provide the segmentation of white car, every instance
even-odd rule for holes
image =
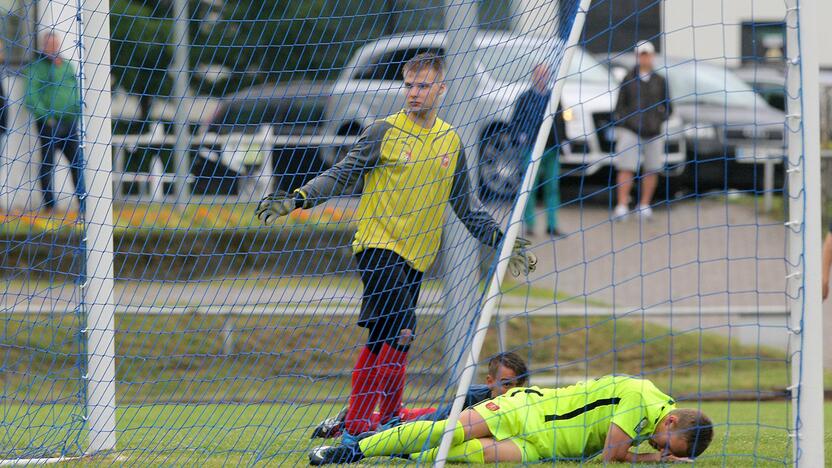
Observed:
[[[479,75],[476,106],[470,106],[477,114],[465,118],[476,122],[475,134],[478,141],[464,143],[478,147],[474,157],[483,198],[498,197],[511,197],[516,194],[521,180],[524,164],[515,152],[507,152],[498,147],[498,139],[492,137],[504,131],[511,117],[517,97],[529,88],[530,70],[545,57],[546,41],[541,38],[497,32],[479,32],[472,50]],[[429,51],[441,54],[445,53],[445,32],[416,32],[380,38],[361,47],[343,69],[335,83],[327,107],[325,132],[330,135],[357,135],[373,121],[400,110],[403,104],[402,64],[417,53]],[[574,55],[564,88],[561,101],[566,122],[566,137],[569,142],[563,149],[561,160],[564,176],[591,174],[610,164],[614,145],[611,139],[611,116],[616,100],[618,84],[606,67],[579,49]],[[667,168],[681,167],[685,156],[683,138],[671,138],[668,142]],[[330,165],[338,159],[338,152],[331,149],[323,154]],[[444,115],[440,109],[440,116],[454,125],[454,117]],[[681,135],[670,130],[669,135]],[[672,118],[667,124],[675,125]],[[474,152],[469,150],[469,160]]]

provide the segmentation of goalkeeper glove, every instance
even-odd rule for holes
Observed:
[[[294,210],[303,206],[305,200],[303,196],[297,192],[292,195],[282,192],[275,192],[265,196],[259,203],[256,212],[257,218],[267,225],[278,218],[289,214]]]
[[[508,269],[514,277],[519,277],[522,271],[526,276],[531,272],[535,271],[537,263],[537,258],[535,254],[526,250],[532,243],[524,238],[518,237],[515,241],[508,263]]]

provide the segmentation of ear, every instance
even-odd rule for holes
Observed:
[[[440,84],[439,94],[444,94],[447,88],[447,87],[444,81]]]
[[[486,377],[486,383],[489,387],[493,386],[494,382],[494,378],[489,374]]]
[[[664,418],[664,422],[665,426],[670,427],[671,425],[675,425],[678,421],[678,417],[675,415],[669,415]]]

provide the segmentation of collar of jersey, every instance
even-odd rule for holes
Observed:
[[[436,117],[433,127],[429,128],[418,125],[407,116],[405,110],[401,110],[396,116],[395,121],[395,125],[405,132],[416,134],[428,134],[439,130],[440,126],[440,119]]]

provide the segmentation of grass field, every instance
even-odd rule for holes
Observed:
[[[147,466],[235,466],[261,463],[270,466],[306,465],[306,452],[323,441],[311,441],[308,437],[312,426],[322,418],[337,411],[341,406],[320,404],[300,405],[257,404],[232,405],[152,405],[124,407],[118,410],[118,448],[114,453],[58,464],[64,466],[124,464]],[[715,438],[709,450],[697,462],[695,466],[786,466],[791,458],[791,448],[787,430],[791,406],[785,401],[766,402],[705,402],[701,408],[711,416],[716,426]],[[12,408],[5,406],[3,412],[28,413],[28,423],[40,429],[16,435],[26,437],[36,445],[65,434],[60,431],[47,431],[64,423],[73,425],[69,412],[60,409]],[[832,431],[826,430],[826,466],[832,465]],[[383,465],[407,463],[379,457],[362,463]],[[832,404],[826,403],[825,410],[827,420],[832,414]],[[6,442],[10,431],[7,427],[2,442]]]
[[[127,462],[142,465],[235,465],[262,462],[272,466],[304,464],[312,443],[307,439],[313,424],[341,409],[349,388],[348,374],[357,342],[352,317],[237,316],[236,320],[237,346],[226,356],[218,338],[226,317],[195,314],[169,315],[116,315],[116,379],[118,414],[118,453],[72,464]],[[742,344],[706,330],[672,330],[637,319],[598,317],[535,317],[512,320],[508,325],[509,346],[521,346],[538,374],[567,380],[613,372],[646,375],[690,406],[698,395],[717,394],[748,397],[784,390],[790,376],[784,351]],[[78,324],[73,316],[6,315],[3,319],[4,334],[0,346],[1,378],[4,400],[0,401],[0,451],[27,457],[81,453],[83,441],[77,338]],[[789,405],[785,401],[751,402],[704,402],[703,407],[719,425],[715,445],[699,463],[704,466],[782,466],[789,460]],[[423,331],[413,350],[406,401],[434,401],[443,394],[446,378],[435,370],[442,363],[441,329],[425,317]],[[492,329],[483,355],[498,351]]]

